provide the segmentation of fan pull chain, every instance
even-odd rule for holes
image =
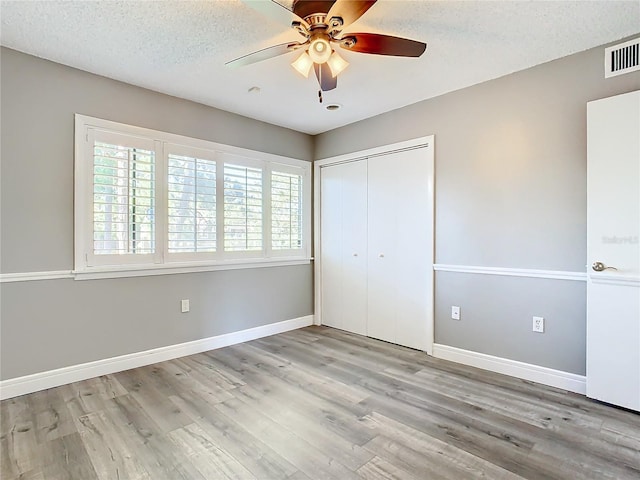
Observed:
[[[318,91],[319,103],[323,103],[322,90],[320,90]]]

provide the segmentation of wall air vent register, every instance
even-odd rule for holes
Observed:
[[[640,70],[640,38],[637,38],[605,49],[605,78],[616,76]]]

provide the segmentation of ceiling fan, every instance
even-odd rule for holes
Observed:
[[[292,11],[274,0],[240,0],[245,4],[271,18],[286,24],[295,29],[303,38],[297,42],[289,42],[269,47],[243,56],[225,63],[231,67],[238,67],[255,63],[297,50],[302,50],[301,54],[291,65],[306,78],[313,67],[320,87],[319,98],[322,103],[322,91],[328,91],[337,87],[337,75],[348,66],[348,62],[341,57],[333,47],[337,46],[348,51],[371,54],[406,57],[420,57],[427,47],[425,43],[404,38],[373,33],[349,33],[343,34],[343,30],[357,20],[373,6],[377,0],[293,0]]]

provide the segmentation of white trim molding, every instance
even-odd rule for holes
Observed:
[[[503,374],[585,395],[586,391],[586,377],[584,376],[518,361],[462,349],[455,347],[439,344],[434,344],[434,357],[467,365],[498,373]]]
[[[253,259],[240,262],[233,262],[225,263],[221,262],[208,264],[173,264],[169,263],[160,265],[140,266],[131,267],[121,266],[95,267],[90,271],[89,270],[73,272],[75,280],[89,280],[113,278],[135,277],[205,272],[227,270],[247,269],[273,267],[300,265],[308,265],[312,261],[308,258],[294,258],[290,259],[280,259],[276,260],[268,259]]]
[[[192,341],[85,363],[0,381],[0,399],[5,399],[96,377],[203,352],[305,327],[313,324],[313,315],[305,316],[244,330]]]
[[[0,283],[22,282],[29,281],[51,280],[56,279],[67,279],[74,278],[73,272],[70,270],[61,270],[59,271],[49,271],[31,272],[9,273],[4,273],[0,274]]]
[[[613,274],[591,274],[589,278],[590,282],[596,284],[605,284],[609,285],[622,286],[635,287],[640,288],[640,276],[629,275]]]
[[[7,283],[61,279],[90,280],[117,278],[181,274],[228,270],[263,268],[302,265],[309,265],[314,258],[294,258],[288,259],[284,258],[279,260],[265,259],[255,259],[242,262],[225,263],[221,262],[208,264],[170,264],[147,266],[129,268],[125,267],[107,267],[97,268],[92,271],[74,271],[70,270],[10,273],[0,274],[0,283]]]
[[[409,140],[387,145],[380,146],[364,150],[316,160],[313,162],[314,166],[321,167],[336,164],[361,160],[374,156],[383,155],[403,150],[427,147],[434,143],[434,135],[429,135]]]
[[[587,273],[581,272],[529,269],[509,268],[460,265],[440,264],[434,264],[434,270],[438,271],[477,274],[507,276],[550,279],[562,280],[583,281],[587,281]]]

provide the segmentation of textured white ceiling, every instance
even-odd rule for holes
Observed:
[[[383,33],[420,40],[428,44],[426,53],[419,59],[396,58],[343,52],[350,65],[339,77],[337,89],[324,93],[325,103],[339,103],[344,107],[337,111],[327,111],[317,100],[317,83],[312,74],[307,80],[290,68],[296,52],[238,69],[227,69],[225,62],[258,49],[298,38],[295,32],[264,17],[238,0],[184,1],[0,1],[0,40],[4,46],[84,70],[311,134],[315,134],[448,92],[501,76],[640,32],[640,1],[433,1],[380,0],[348,30]],[[248,93],[252,86],[260,87],[260,93]]]

